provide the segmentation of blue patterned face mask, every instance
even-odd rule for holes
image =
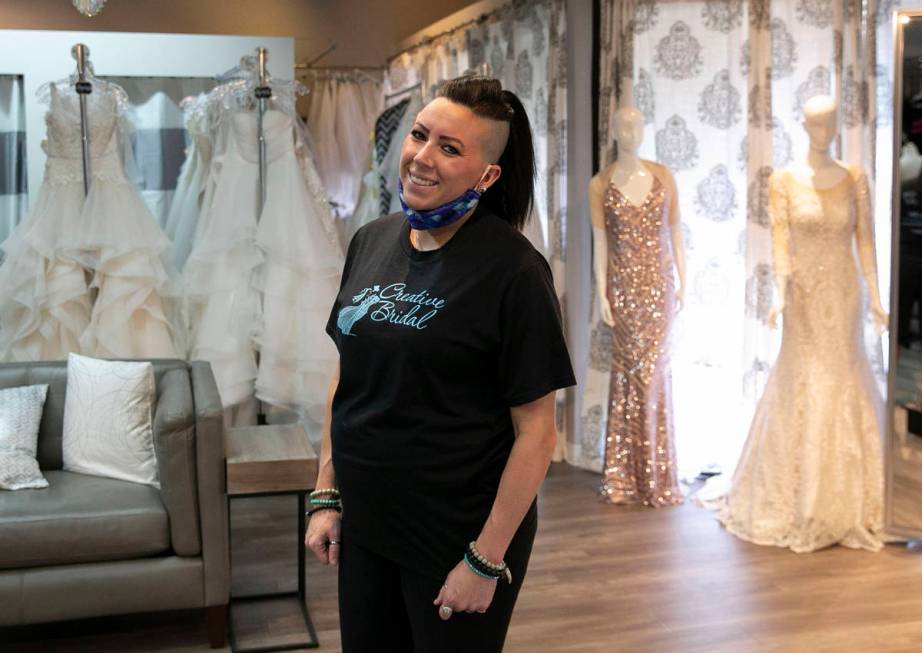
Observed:
[[[475,188],[469,189],[458,197],[435,208],[423,210],[416,210],[409,207],[404,200],[402,181],[398,178],[398,195],[405,216],[413,229],[422,231],[450,225],[458,220],[476,206],[483,194]]]

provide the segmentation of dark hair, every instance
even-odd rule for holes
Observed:
[[[530,124],[524,107],[516,94],[503,89],[499,80],[481,75],[466,75],[443,82],[439,85],[436,95],[470,108],[477,116],[509,123],[509,139],[497,163],[501,169],[501,176],[482,196],[480,203],[520,231],[527,222],[534,202],[534,184],[536,175],[535,158]]]

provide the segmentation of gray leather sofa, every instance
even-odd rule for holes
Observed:
[[[39,436],[38,461],[51,487],[38,490],[0,491],[0,627],[107,615],[177,609],[207,608],[211,646],[224,646],[229,595],[229,560],[223,423],[222,406],[209,364],[160,359],[154,363],[157,396],[154,417],[154,441],[162,488],[62,471],[62,431],[66,384],[66,361],[0,364],[0,388],[45,383],[49,385]]]

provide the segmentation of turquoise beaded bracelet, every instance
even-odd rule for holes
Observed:
[[[471,561],[468,553],[465,553],[464,560],[470,570],[480,577],[496,582],[499,580],[499,576],[492,576],[485,573],[479,570]]]
[[[330,499],[310,498],[310,505],[321,506],[340,505],[342,500],[338,499]]]

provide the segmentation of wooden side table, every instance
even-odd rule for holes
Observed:
[[[306,494],[313,490],[318,468],[318,460],[305,431],[300,424],[250,426],[227,429],[225,442],[227,471],[228,521],[230,530],[231,501],[236,498],[293,495],[297,496],[298,512],[296,540],[298,575],[296,591],[278,592],[231,596],[230,604],[288,597],[297,598],[310,639],[305,642],[242,649],[237,647],[234,635],[233,619],[229,619],[229,644],[234,653],[264,653],[318,647],[319,643],[306,603],[305,572],[305,526]]]

